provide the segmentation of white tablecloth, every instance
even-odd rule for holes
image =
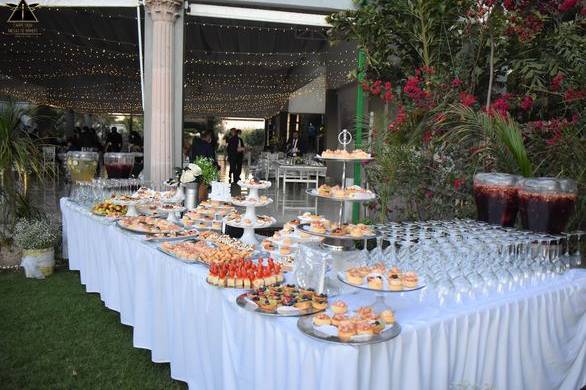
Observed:
[[[106,306],[120,313],[121,322],[134,327],[134,347],[151,349],[153,362],[170,362],[172,377],[187,382],[192,389],[468,389],[577,389],[586,384],[586,270],[572,270],[564,275],[514,293],[493,295],[472,304],[437,306],[419,294],[395,294],[387,299],[402,327],[402,334],[387,343],[357,347],[325,343],[311,339],[297,330],[295,318],[271,318],[244,311],[233,302],[239,291],[209,287],[204,280],[208,270],[200,265],[182,263],[158,251],[153,244],[146,243],[138,236],[123,231],[112,224],[103,223],[66,199],[61,199],[61,205],[70,269],[78,271],[87,291],[99,293]],[[373,301],[372,295],[361,291],[347,299]]]

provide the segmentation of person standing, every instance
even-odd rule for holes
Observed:
[[[122,144],[123,142],[121,134],[119,133],[118,132],[116,127],[112,127],[111,130],[110,134],[108,134],[106,141],[106,148],[105,148],[107,152],[120,152],[122,148]]]
[[[240,180],[240,176],[242,167],[242,163],[244,152],[244,144],[242,140],[238,135],[238,130],[235,128],[230,129],[231,136],[228,141],[227,149],[228,159],[230,167],[229,174],[229,182],[232,182],[236,183]]]
[[[211,159],[217,167],[216,155],[216,151],[213,142],[213,138],[210,132],[206,130],[201,133],[200,137],[194,137],[189,155],[189,159],[193,162],[197,157],[205,157]]]
[[[317,143],[317,130],[315,126],[310,121],[308,128],[307,135],[308,133],[308,150],[309,152],[313,152],[315,153],[317,149],[316,145]]]

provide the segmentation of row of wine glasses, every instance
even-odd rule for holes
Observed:
[[[585,232],[575,232],[558,235],[551,235],[500,227],[472,220],[455,219],[448,221],[433,221],[397,223],[393,222],[375,226],[380,234],[376,248],[369,253],[369,262],[382,262],[389,267],[395,265],[402,269],[416,271],[437,294],[441,302],[449,297],[458,302],[484,294],[510,291],[529,284],[535,284],[564,272],[571,267],[581,264],[580,246]]]
[[[130,195],[140,188],[144,183],[138,179],[113,179],[97,178],[90,181],[80,181],[72,184],[70,195],[70,199],[84,206],[90,206],[105,199],[112,197],[113,194],[121,194]]]

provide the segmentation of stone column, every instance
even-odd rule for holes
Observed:
[[[174,87],[174,57],[176,50],[174,37],[175,33],[175,23],[182,10],[183,0],[145,0],[145,8],[152,22],[152,42],[144,45],[151,48],[152,65],[145,77],[150,78],[150,93],[144,95],[151,100],[145,105],[148,109],[144,116],[149,116],[149,122],[150,128],[146,136],[150,137],[149,142],[145,142],[145,166],[146,178],[151,181],[154,186],[159,185],[173,174],[174,128],[174,106],[175,102]]]

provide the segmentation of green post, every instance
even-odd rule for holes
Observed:
[[[363,117],[364,111],[365,95],[361,84],[365,77],[365,65],[366,59],[365,52],[361,49],[359,49],[358,56],[358,80],[356,100],[356,114],[355,137],[355,148],[360,148],[362,144]],[[361,185],[361,167],[359,162],[354,164],[354,185]],[[353,205],[353,223],[357,223],[360,217],[360,213],[359,204],[355,203]]]

